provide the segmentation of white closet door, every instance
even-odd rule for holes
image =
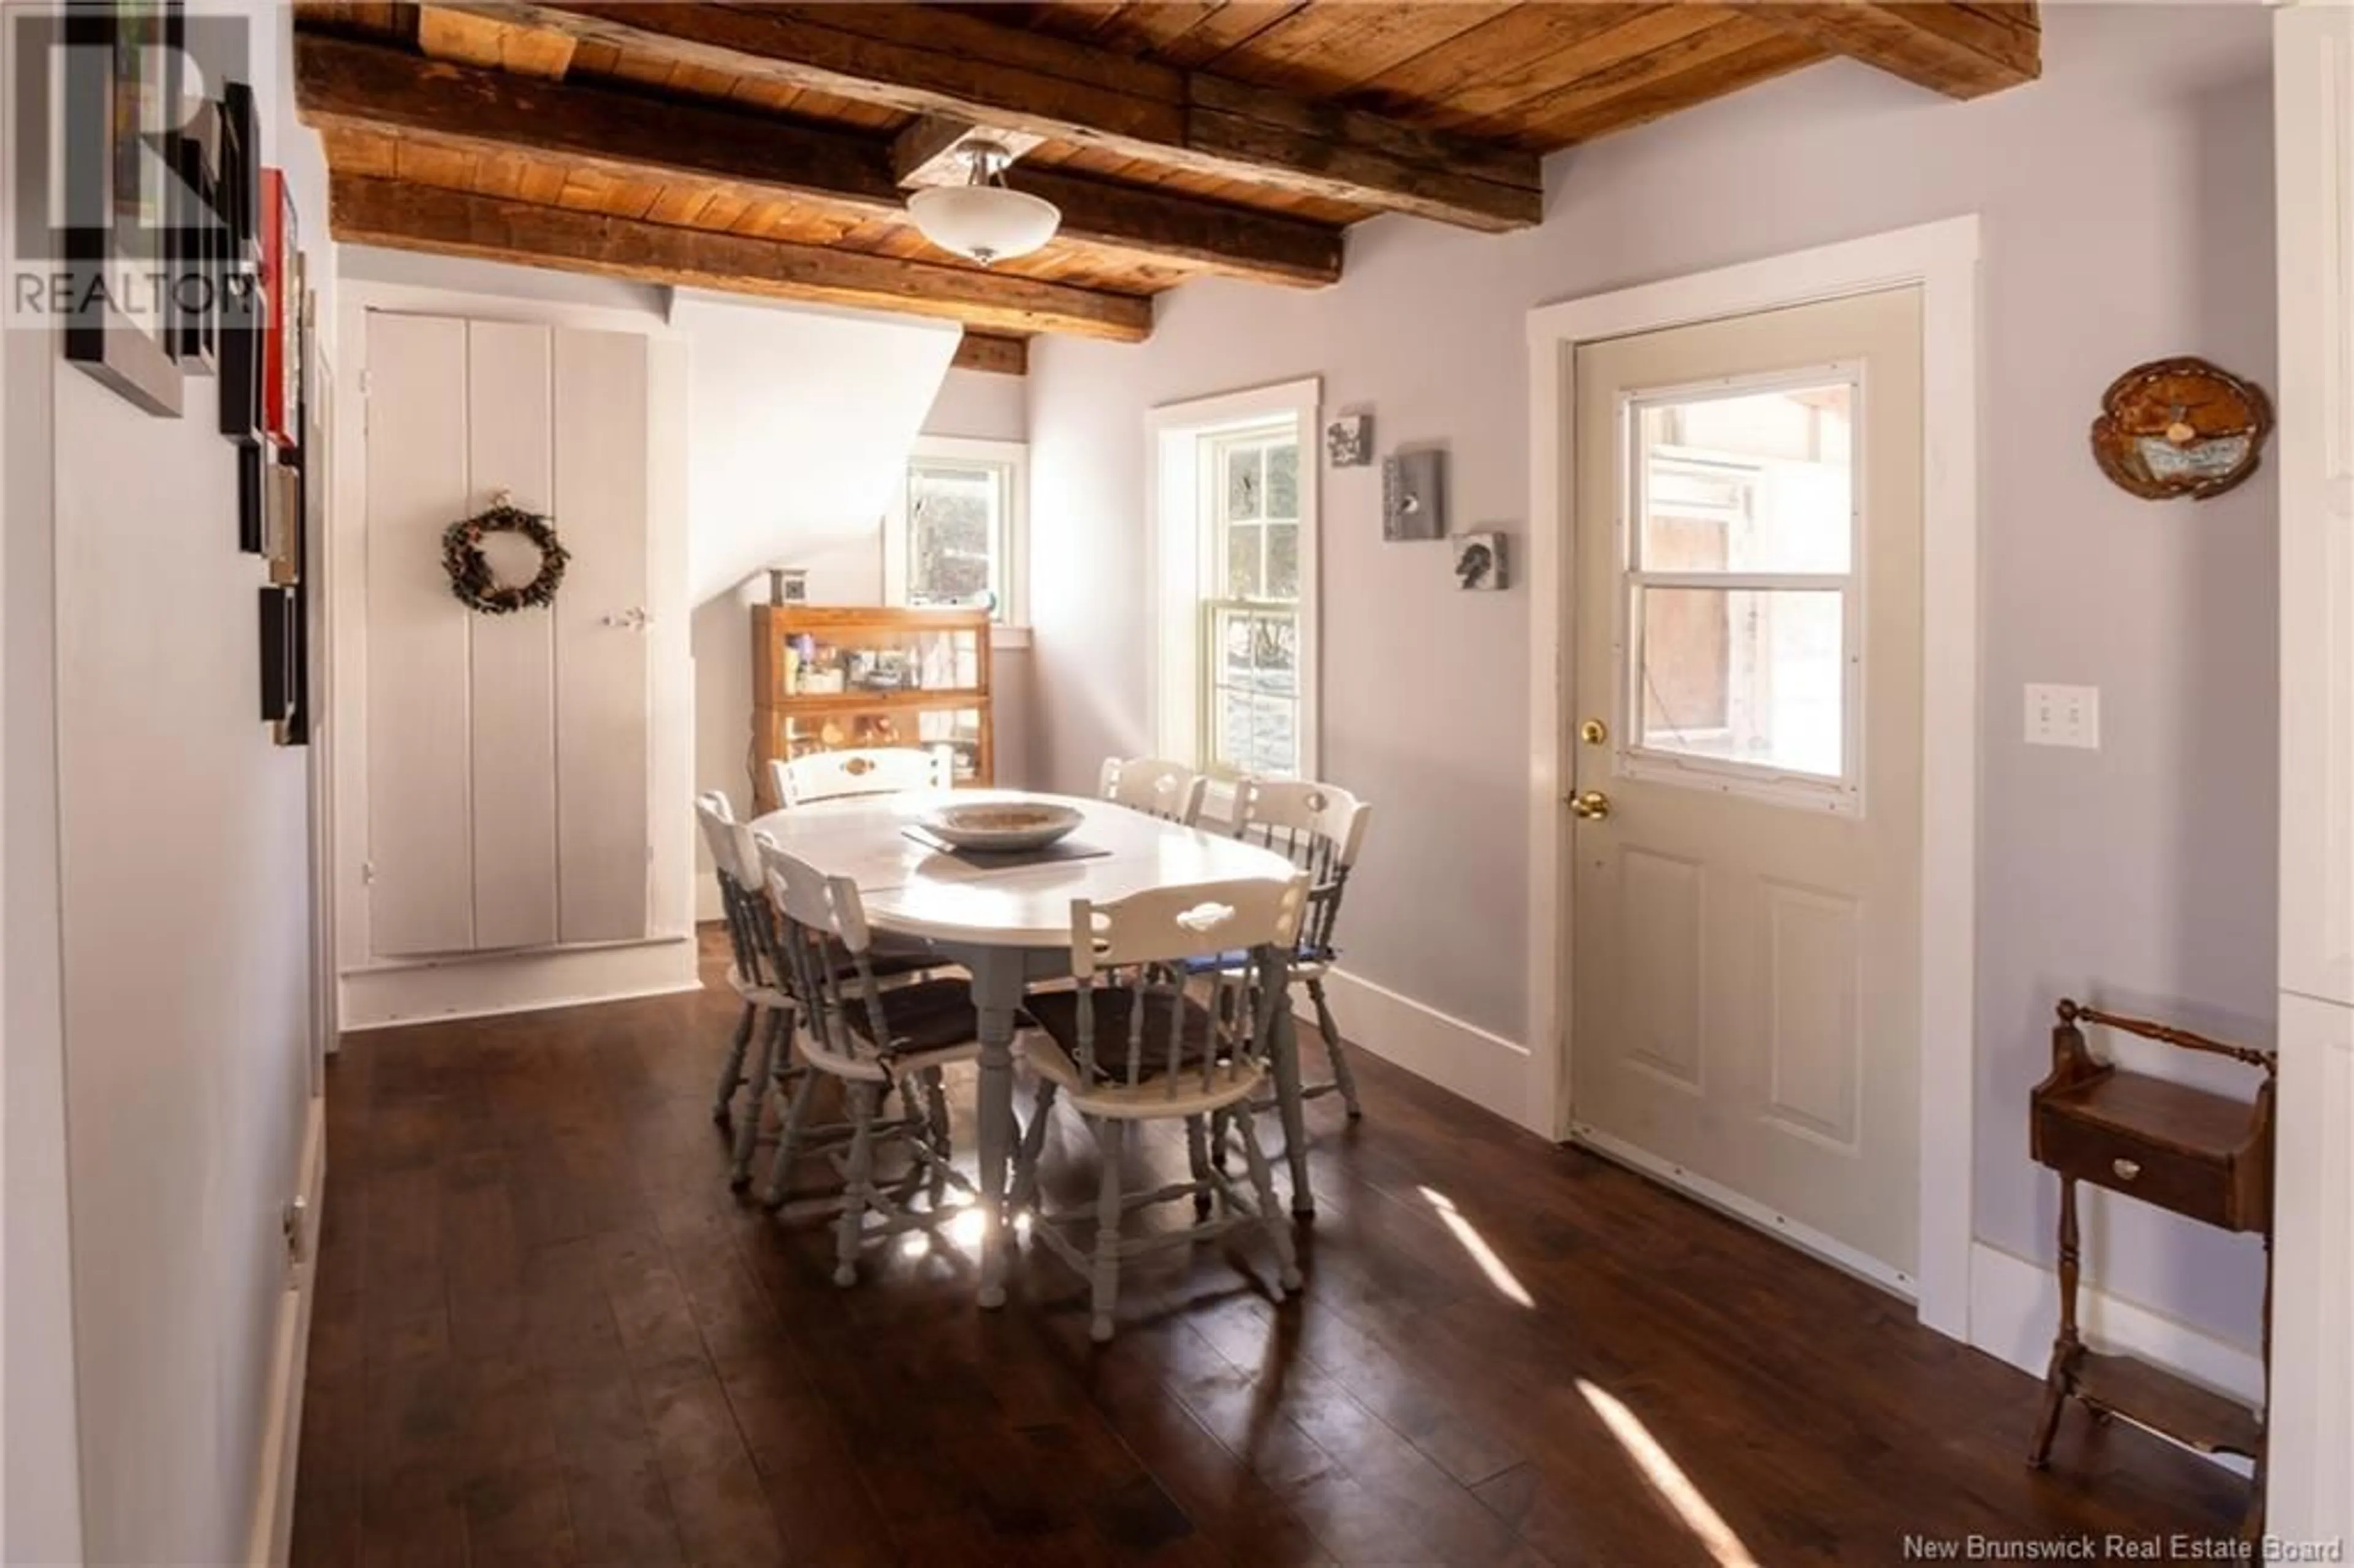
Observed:
[[[547,609],[525,609],[504,616],[472,615],[472,754],[474,946],[483,949],[550,945],[558,939],[554,614]],[[560,534],[572,532],[553,502],[552,334],[546,326],[475,321],[468,324],[468,451],[472,494],[460,516],[486,506],[502,489],[525,510],[557,515]],[[493,538],[484,547],[503,581],[523,581],[537,566],[527,542]]]
[[[469,612],[452,598],[441,563],[440,536],[467,492],[467,328],[454,319],[371,313],[367,319],[366,604],[369,642],[367,667],[367,831],[371,949],[387,956],[466,950],[474,946],[472,842],[464,826],[471,811]]]
[[[647,344],[640,335],[557,330],[554,335],[555,430],[555,514],[573,556],[555,608],[557,649],[557,793],[558,801],[559,936],[565,943],[635,939],[648,934],[650,869],[648,556],[649,469]]]

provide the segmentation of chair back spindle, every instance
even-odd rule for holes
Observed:
[[[730,803],[723,793],[712,790],[697,797],[695,803],[698,823],[713,859],[737,974],[749,984],[769,983],[776,979],[766,938],[767,905],[748,829],[735,820]]]
[[[1229,1082],[1264,1063],[1287,989],[1286,972],[1310,892],[1304,874],[1285,882],[1239,880],[1149,890],[1107,904],[1073,900],[1071,971],[1076,985],[1076,1063],[1082,1081],[1114,1080],[1131,1089],[1153,1076],[1170,1098],[1215,1088],[1222,1075]],[[1188,995],[1188,961],[1238,950],[1253,954],[1251,964],[1210,972],[1207,1006]],[[1108,1033],[1099,1002],[1116,991],[1122,1004]]]
[[[1304,959],[1328,959],[1331,956],[1338,914],[1348,878],[1361,851],[1373,808],[1340,787],[1317,781],[1248,779],[1237,789],[1235,837],[1283,854],[1310,878],[1310,890],[1297,950]]]
[[[852,1009],[862,1010],[871,1028],[872,1042],[891,1040],[881,988],[872,962],[872,938],[856,884],[846,877],[827,877],[762,835],[757,835],[758,852],[768,874],[768,889],[779,916],[778,943],[788,987],[803,1003],[803,1022],[811,1052],[843,1062],[873,1062],[878,1052],[851,1023]]]

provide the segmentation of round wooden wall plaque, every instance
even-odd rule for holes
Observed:
[[[2261,388],[2200,358],[2187,356],[2150,362],[2126,372],[2108,387],[2090,433],[2093,450],[2102,471],[2119,486],[2143,499],[2208,498],[2232,489],[2254,471],[2274,420],[2269,400]]]

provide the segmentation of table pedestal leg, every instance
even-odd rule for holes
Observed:
[[[984,1214],[978,1302],[984,1309],[1001,1307],[1006,1298],[1004,1246],[1010,1158],[1016,1131],[1013,1100],[1012,1047],[1023,979],[1019,955],[991,956],[972,970],[981,1045],[978,1096],[979,1193]]]
[[[1305,1131],[1298,1030],[1288,1005],[1278,1008],[1271,1050],[1279,1118],[1284,1133],[1292,1187],[1291,1208],[1296,1218],[1313,1219],[1315,1209],[1309,1172],[1307,1135]]]

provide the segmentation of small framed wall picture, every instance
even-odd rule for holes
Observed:
[[[1383,473],[1383,535],[1384,541],[1438,540],[1447,537],[1445,494],[1445,452],[1435,448],[1397,452],[1384,460]]]
[[[1325,431],[1326,452],[1329,462],[1335,467],[1369,466],[1373,460],[1372,435],[1372,415],[1364,413],[1341,415],[1327,424]]]
[[[1499,532],[1479,532],[1453,535],[1451,540],[1454,571],[1458,588],[1465,590],[1480,591],[1502,590],[1509,586],[1505,535]]]

